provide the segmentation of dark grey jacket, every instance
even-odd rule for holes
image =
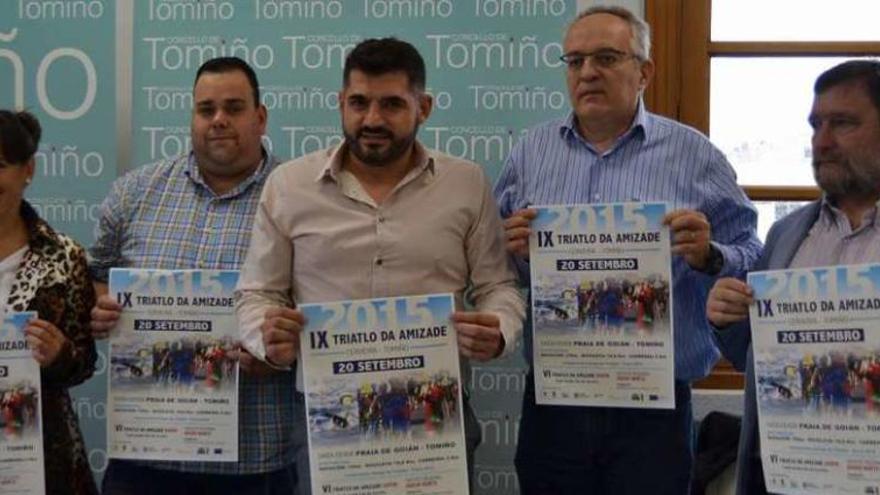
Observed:
[[[754,488],[756,480],[762,474],[756,470],[760,464],[756,460],[760,457],[758,420],[753,359],[751,343],[751,330],[749,320],[744,321],[714,332],[717,344],[722,353],[738,370],[746,372],[743,418],[739,444],[736,495],[761,495]],[[757,261],[752,271],[779,269],[787,268],[801,244],[818,217],[821,205],[821,201],[815,201],[793,212],[773,225],[769,231],[762,256]]]

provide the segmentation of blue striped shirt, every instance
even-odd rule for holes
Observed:
[[[106,282],[111,267],[130,267],[164,269],[239,269],[249,246],[253,219],[265,179],[279,161],[274,157],[264,160],[256,172],[236,187],[222,195],[215,194],[205,183],[191,153],[176,158],[139,168],[118,179],[102,204],[96,230],[96,242],[90,250],[90,268],[95,281]],[[274,471],[294,463],[293,429],[304,426],[294,424],[293,402],[294,384],[292,372],[281,372],[267,377],[253,378],[244,373],[240,374],[239,407],[239,462],[178,462],[160,461],[144,463],[153,467],[178,471],[219,474],[253,474]]]
[[[673,209],[686,208],[701,211],[710,220],[713,243],[724,255],[724,265],[718,276],[743,276],[762,249],[755,232],[757,213],[736,182],[735,173],[723,154],[700,133],[679,123],[647,112],[641,103],[632,125],[606,152],[600,153],[578,133],[574,114],[534,127],[514,147],[496,184],[495,193],[503,218],[528,205],[579,204],[632,201],[666,201]],[[680,380],[694,380],[707,375],[719,356],[705,317],[706,294],[716,278],[691,269],[681,257],[673,257],[673,283],[675,339],[675,377]],[[525,328],[526,358],[531,359],[531,321]],[[518,262],[521,280],[528,281],[528,265]]]

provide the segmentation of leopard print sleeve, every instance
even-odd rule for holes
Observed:
[[[81,383],[93,375],[97,358],[95,344],[90,331],[90,312],[95,303],[95,292],[89,276],[86,256],[84,249],[70,239],[62,236],[66,258],[64,265],[68,270],[63,298],[63,307],[56,325],[71,343],[54,363],[44,371],[44,378],[53,385],[68,387]]]

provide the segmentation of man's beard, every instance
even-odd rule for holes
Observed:
[[[382,167],[398,159],[406,153],[411,147],[416,138],[418,130],[418,126],[416,126],[411,134],[396,138],[392,132],[386,128],[380,127],[373,128],[367,127],[362,127],[356,136],[344,130],[345,141],[348,148],[354,155],[359,160],[366,165],[376,167]],[[358,140],[364,133],[368,133],[378,136],[384,137],[390,140],[389,146],[383,150],[362,146]]]
[[[866,197],[871,197],[880,193],[880,156],[876,157],[864,155],[860,156],[845,156],[839,153],[833,153],[822,157],[818,160],[814,156],[813,165],[814,175],[816,182],[826,195],[832,198],[839,198],[850,196],[861,198]],[[834,164],[817,164],[817,161],[832,161]],[[823,167],[833,167],[823,171]]]

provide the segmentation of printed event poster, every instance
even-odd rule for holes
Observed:
[[[375,495],[408,493],[414,495],[468,494],[468,483],[459,362],[456,334],[449,318],[455,308],[452,294],[443,294],[301,305],[300,309],[307,320],[301,346],[308,421],[309,455],[313,493]]]
[[[233,293],[239,272],[226,270],[162,270],[113,268],[110,274],[110,292],[122,306],[122,315],[110,341],[107,436],[108,454],[111,458],[193,461],[236,461],[238,454],[238,361],[231,354],[238,340],[238,325],[234,310]]]
[[[533,348],[536,403],[561,405],[670,409],[675,407],[671,283],[671,257],[669,231],[661,222],[668,208],[665,203],[617,203],[535,207],[538,216],[531,223],[530,253]]]
[[[757,272],[750,274],[748,280],[754,291],[754,302],[750,314],[759,420],[761,453],[765,480],[769,491],[784,494],[880,494],[880,264]]]
[[[24,330],[28,322],[38,316],[36,312],[11,312],[4,314],[0,331],[0,422],[2,429],[0,436],[0,494],[41,495],[45,493],[44,465],[42,434],[40,366],[32,355],[25,338]]]

